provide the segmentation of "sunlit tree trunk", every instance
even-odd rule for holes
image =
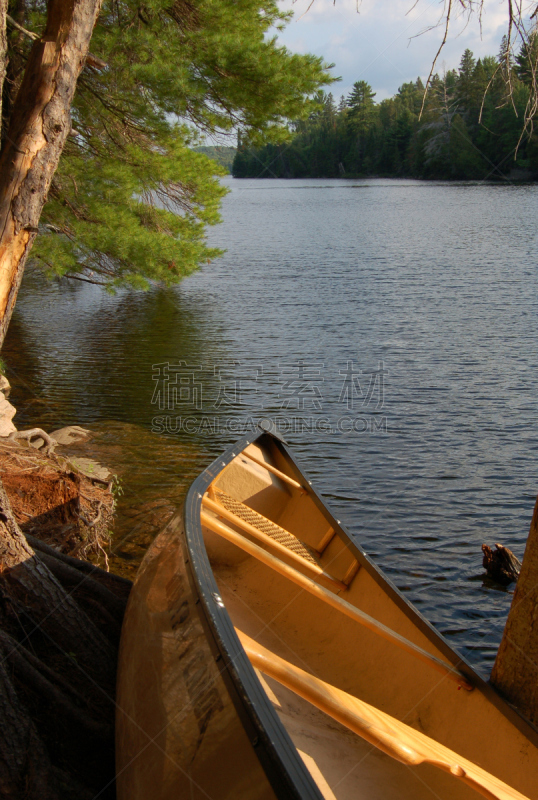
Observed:
[[[8,0],[0,0],[0,133],[1,135],[2,112],[2,96],[3,86],[6,74],[7,66],[7,46],[6,23]]]
[[[526,716],[534,723],[538,723],[538,501],[537,501],[532,519],[521,570],[503,635],[492,673],[491,682]]]
[[[0,157],[0,347],[3,342],[16,300],[27,257],[36,235],[41,212],[66,139],[71,129],[70,108],[78,77],[84,65],[92,33],[102,0],[49,0],[46,30],[32,47],[21,86],[14,105],[3,150]],[[5,0],[0,0],[4,4],[3,13],[4,45],[5,41]],[[2,68],[1,75],[5,74],[5,48]]]

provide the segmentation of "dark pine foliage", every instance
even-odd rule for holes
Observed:
[[[424,86],[420,79],[402,85],[394,97],[376,103],[372,89],[365,81],[357,81],[348,97],[342,97],[337,107],[332,94],[318,93],[318,108],[309,118],[294,125],[294,134],[290,142],[265,146],[257,149],[239,144],[232,170],[234,177],[274,177],[281,178],[386,176],[457,180],[517,177],[532,179],[538,177],[538,137],[528,127],[522,136],[532,80],[538,56],[538,38],[524,48],[514,61],[506,58],[504,41],[497,57],[487,57],[476,60],[469,49],[464,52],[458,70],[451,70],[442,77],[434,76],[423,106]]]

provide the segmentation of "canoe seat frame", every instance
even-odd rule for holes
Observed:
[[[460,687],[470,691],[474,688],[463,674],[449,664],[437,658],[370,616],[325,587],[320,585],[313,578],[323,578],[339,590],[346,589],[346,585],[324,572],[321,567],[313,565],[274,540],[269,536],[240,519],[205,494],[202,499],[201,524],[210,530],[238,547],[319,599],[335,608],[371,631],[393,643],[430,666]],[[299,567],[291,566],[219,520],[216,516],[210,515],[204,508],[223,518],[244,530],[270,549],[283,555]]]
[[[238,637],[253,666],[266,675],[292,691],[389,756],[410,767],[423,763],[428,763],[458,778],[489,800],[530,800],[523,795],[483,769],[431,738],[384,712],[290,663],[264,647],[241,631],[235,628]]]

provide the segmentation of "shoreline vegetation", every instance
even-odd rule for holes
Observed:
[[[501,180],[532,181],[538,179],[538,136],[527,123],[538,52],[538,34],[534,34],[515,57],[511,56],[505,36],[498,55],[476,59],[468,48],[463,54],[458,69],[434,76],[425,99],[422,79],[402,85],[394,97],[377,102],[371,86],[364,80],[357,81],[349,95],[336,102],[332,93],[317,92],[318,108],[307,120],[294,122],[292,139],[288,142],[255,148],[239,142],[232,168],[233,178],[363,178],[368,177],[455,180]]]

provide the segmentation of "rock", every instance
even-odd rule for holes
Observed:
[[[4,393],[5,397],[9,396],[9,394],[11,390],[11,386],[8,380],[5,376],[6,375],[0,375],[0,391]]]
[[[72,426],[68,426],[57,430],[50,434],[51,438],[55,439],[59,445],[70,445],[86,441],[92,436],[92,432],[79,426],[74,425]]]
[[[1,390],[0,393],[0,437],[6,437],[17,430],[12,421],[12,419],[16,413],[15,407],[10,404]]]
[[[70,457],[69,461],[77,470],[90,479],[94,478],[106,482],[112,479],[112,473],[108,469],[92,459],[80,457]]]

